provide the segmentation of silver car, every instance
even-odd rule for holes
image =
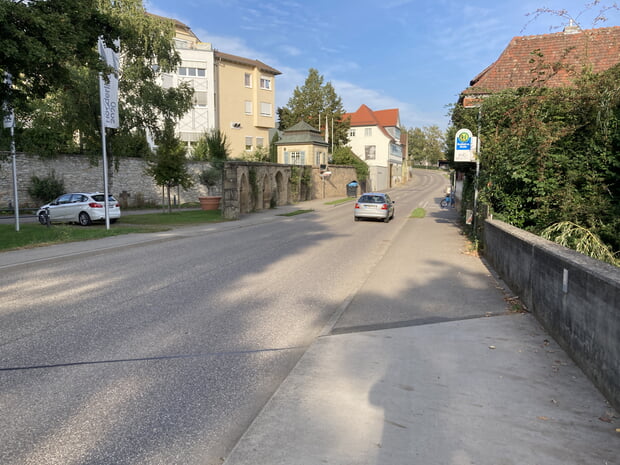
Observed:
[[[380,219],[387,223],[394,217],[394,201],[385,193],[365,193],[356,201],[354,209],[354,220],[358,222],[361,218]]]
[[[88,226],[94,221],[105,220],[105,206],[104,201],[105,195],[102,193],[67,193],[62,195],[53,201],[39,208],[37,215],[40,223],[46,225],[46,219],[45,214],[47,210],[51,222],[78,223],[83,226]],[[120,218],[121,214],[120,204],[112,195],[108,195],[108,211],[110,223],[114,223]]]

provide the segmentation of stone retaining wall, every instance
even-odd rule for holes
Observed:
[[[546,240],[497,220],[486,220],[484,232],[484,254],[494,269],[555,339],[567,352],[608,399],[616,409],[620,411],[620,268],[599,261]]]
[[[229,218],[238,218],[239,214],[303,200],[346,196],[346,184],[355,179],[355,168],[348,166],[330,166],[331,176],[324,179],[320,177],[318,168],[303,167],[312,172],[308,189],[290,189],[292,165],[231,161],[226,163],[226,173],[222,207],[224,215]],[[40,206],[28,194],[32,176],[46,177],[52,174],[64,182],[66,192],[84,191],[88,192],[103,191],[103,170],[100,160],[91,161],[87,156],[65,155],[50,160],[33,155],[18,153],[16,159],[20,208],[36,207]],[[108,191],[118,198],[124,207],[136,207],[161,204],[163,191],[145,172],[146,165],[144,160],[139,158],[124,158],[119,160],[117,167],[108,169]],[[209,165],[205,162],[190,161],[187,166],[194,177],[194,186],[188,189],[179,189],[172,192],[176,204],[198,201],[199,197],[208,195],[207,189],[198,182],[198,174]],[[0,162],[0,208],[13,204],[12,161],[9,157]]]

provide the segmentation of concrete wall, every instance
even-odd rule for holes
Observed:
[[[496,271],[554,338],[568,353],[613,405],[616,409],[620,409],[620,268],[595,260],[497,220],[486,220],[484,232],[484,255]]]

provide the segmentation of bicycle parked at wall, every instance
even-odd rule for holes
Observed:
[[[454,197],[450,194],[446,194],[445,198],[441,200],[440,204],[441,208],[455,207],[454,206],[455,202],[454,201]]]

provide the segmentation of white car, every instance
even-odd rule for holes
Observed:
[[[39,221],[42,225],[46,225],[46,220],[45,215],[47,210],[51,222],[78,223],[83,226],[88,226],[94,221],[105,220],[105,214],[104,193],[67,193],[62,195],[53,201],[39,208],[37,214]],[[120,218],[121,214],[120,204],[112,195],[108,195],[108,212],[110,223],[114,223]]]
[[[374,219],[380,219],[387,223],[393,218],[395,209],[394,204],[395,202],[385,193],[365,193],[356,201],[354,208],[354,220],[358,221],[363,218]]]

